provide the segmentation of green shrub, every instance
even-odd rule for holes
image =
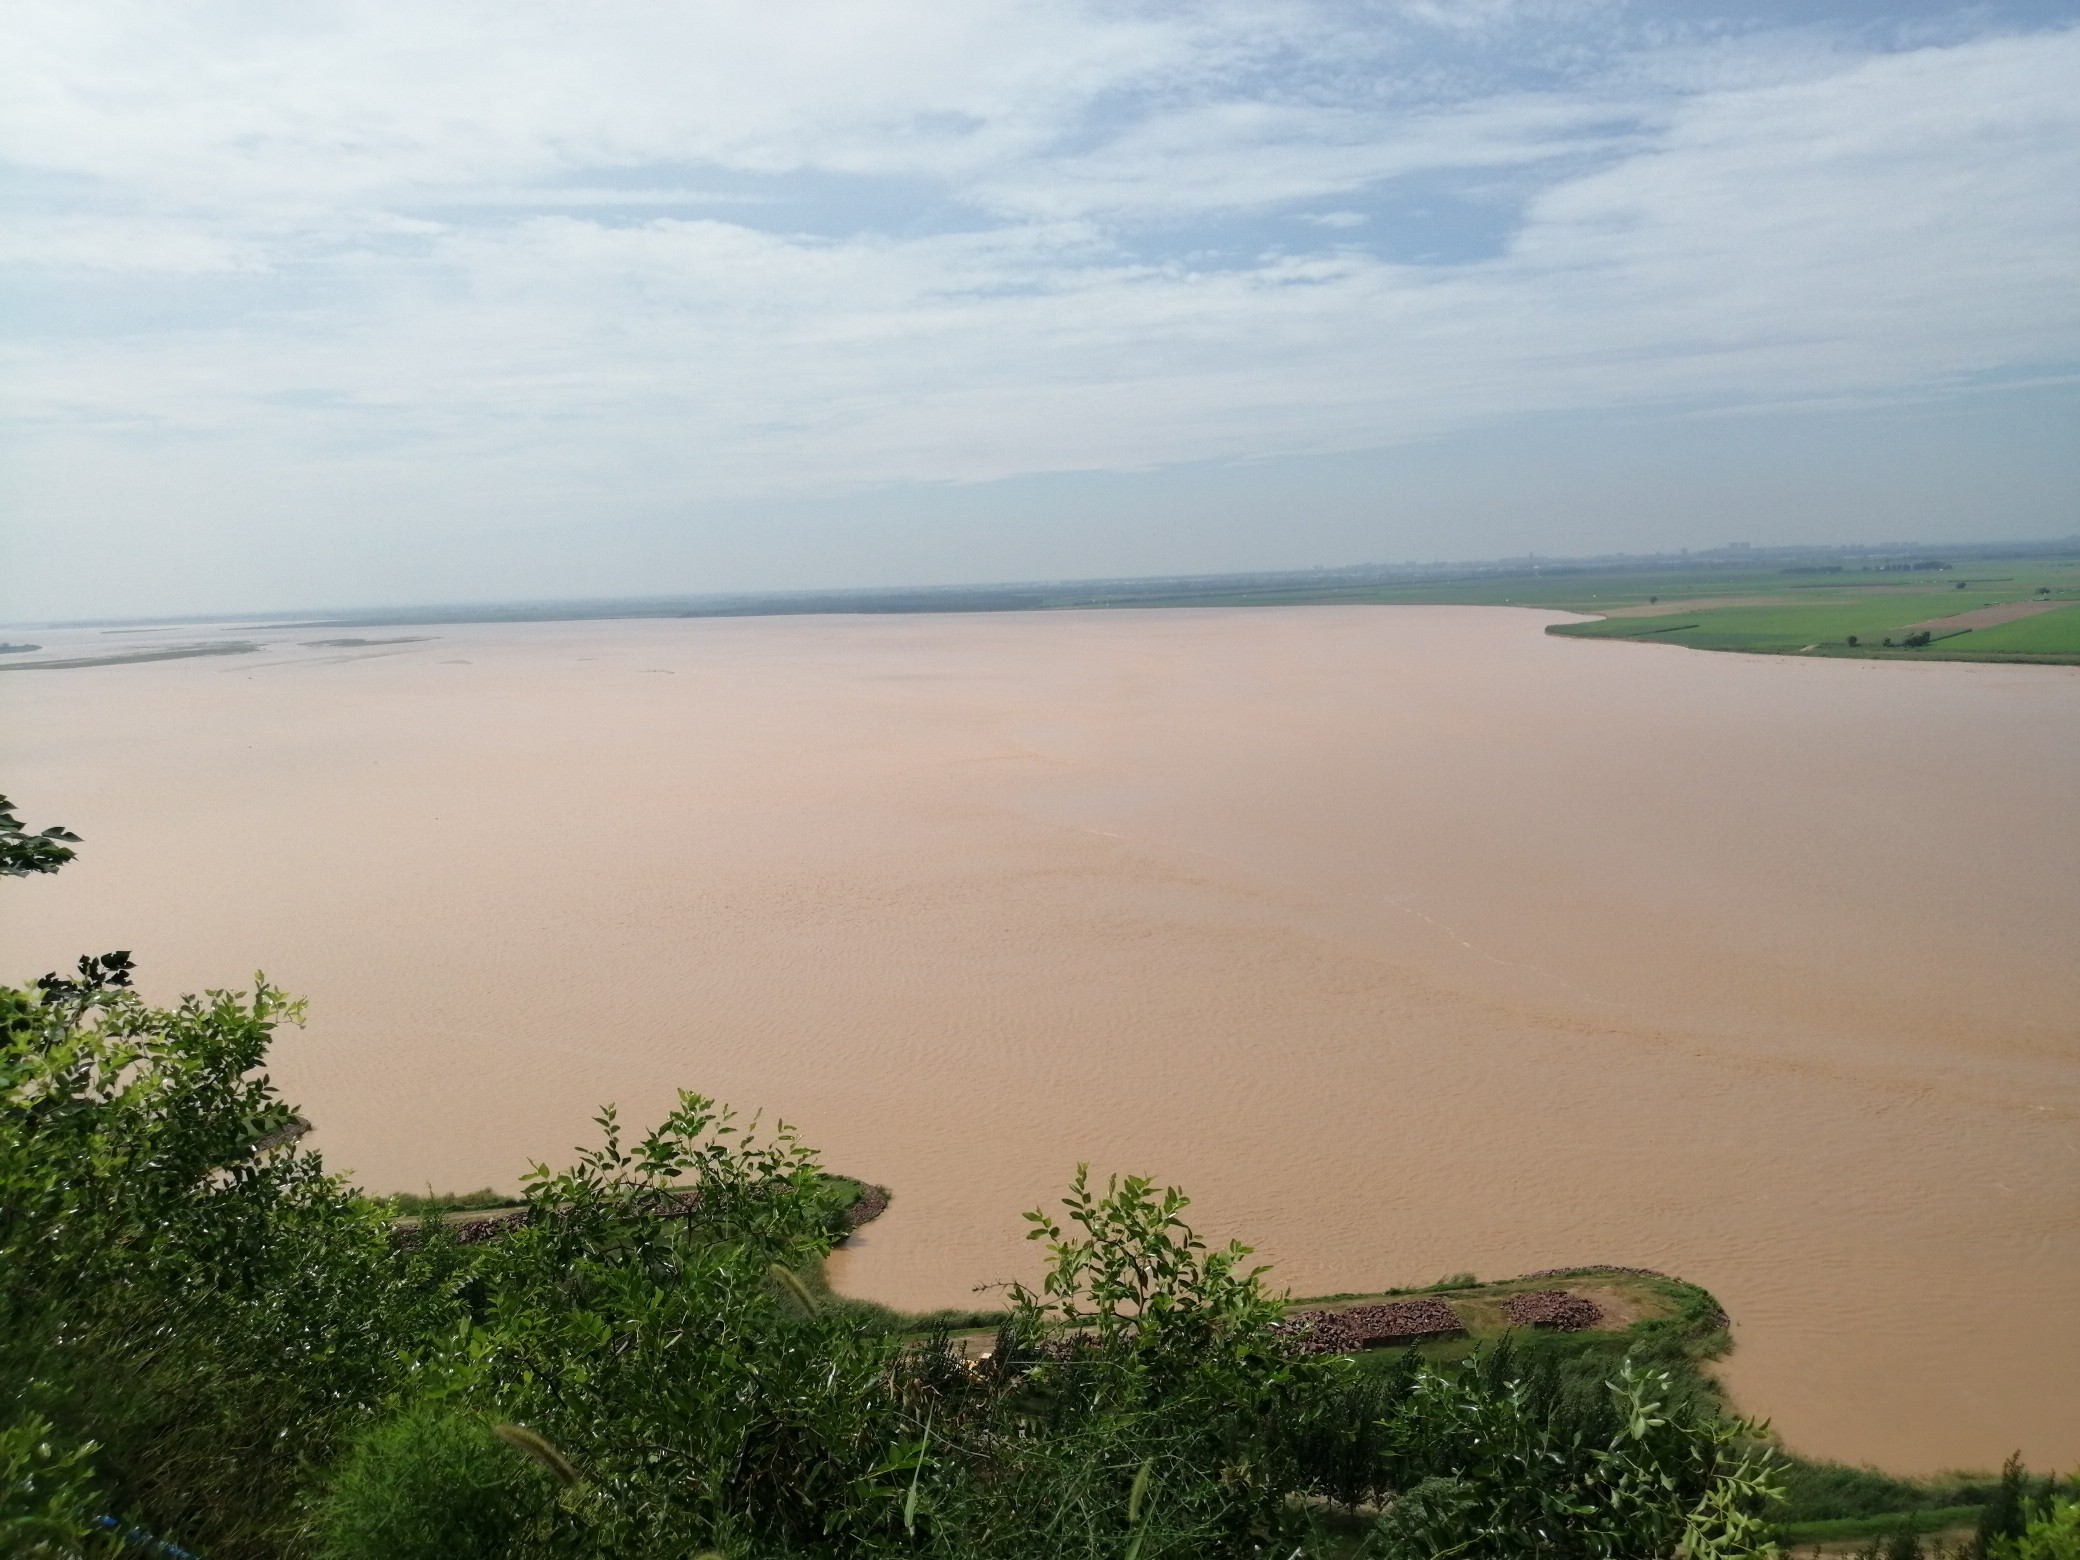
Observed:
[[[2051,1499],[2036,1505],[2024,1530],[2019,1536],[1996,1539],[1988,1549],[1989,1560],[2080,1560],[2080,1497]]]
[[[1474,1560],[1512,1560],[1529,1552],[1565,1560],[1679,1554],[1696,1558],[1745,1555],[1765,1547],[1761,1510],[1773,1496],[1773,1457],[1754,1426],[1725,1418],[1676,1392],[1667,1373],[1625,1364],[1598,1402],[1570,1400],[1553,1372],[1520,1369],[1505,1348],[1452,1368],[1420,1366],[1391,1419],[1390,1481],[1406,1494],[1388,1493],[1373,1547],[1386,1560],[1423,1560],[1444,1552]]]
[[[112,1515],[217,1560],[431,1554],[565,1560],[694,1555],[1239,1557],[1309,1545],[1308,1500],[1374,1501],[1387,1510],[1373,1549],[1395,1557],[1447,1530],[1471,1560],[1545,1533],[1553,1556],[1742,1552],[1766,1489],[1766,1458],[1711,1397],[1650,1360],[1695,1342],[1678,1329],[1640,1358],[1531,1345],[1435,1367],[1412,1355],[1388,1372],[1292,1352],[1247,1247],[1207,1248],[1185,1221],[1184,1195],[1132,1177],[1097,1190],[1080,1170],[1058,1216],[1029,1216],[1051,1259],[1038,1289],[1014,1287],[994,1354],[975,1365],[945,1342],[871,1324],[806,1283],[838,1236],[834,1183],[784,1124],[767,1129],[689,1093],[658,1127],[631,1140],[607,1110],[598,1143],[565,1172],[533,1171],[524,1216],[495,1240],[461,1247],[437,1220],[400,1245],[382,1207],[345,1186],[281,1129],[295,1119],[260,1071],[274,1026],[299,1009],[267,984],[151,1009],[125,988],[127,962],[86,961],[78,978],[0,996],[0,1358],[9,1414],[46,1413],[61,1443],[99,1442],[94,1465]],[[530,1425],[585,1475],[564,1494],[486,1427],[499,1420]]]
[[[440,1248],[400,1255],[383,1216],[334,1178],[286,1132],[297,1120],[260,1071],[276,1024],[299,1017],[301,1008],[261,981],[249,997],[220,991],[154,1009],[130,992],[127,955],[81,961],[77,979],[44,978],[34,992],[0,991],[0,1419],[42,1413],[65,1441],[98,1443],[95,1461],[116,1516],[218,1560],[275,1556],[297,1528],[299,1491],[393,1386],[423,1340],[453,1328],[461,1313]]]
[[[555,1485],[546,1469],[499,1439],[482,1417],[428,1404],[373,1426],[358,1439],[344,1460],[319,1511],[317,1552],[324,1560],[504,1560],[545,1539],[555,1504]]]
[[[74,1557],[112,1553],[118,1545],[96,1520],[100,1501],[94,1485],[90,1459],[93,1446],[61,1446],[47,1420],[32,1414],[0,1430],[0,1554],[31,1560],[70,1560]]]
[[[154,1009],[130,990],[130,956],[109,954],[0,997],[0,1421],[5,1552],[68,1557],[104,1551],[132,1526],[214,1559],[682,1560],[689,1555],[1174,1560],[1304,1553],[1315,1539],[1310,1502],[1377,1503],[1376,1555],[1612,1557],[1682,1552],[1696,1560],[1748,1552],[1768,1485],[1767,1453],[1675,1364],[1717,1336],[1704,1310],[1645,1340],[1641,1356],[1533,1345],[1434,1367],[1412,1353],[1386,1372],[1294,1352],[1246,1246],[1211,1249],[1189,1227],[1183,1193],[1132,1177],[1096,1189],[1080,1168],[1058,1215],[1027,1216],[1051,1259],[1038,1289],[1014,1286],[990,1357],[967,1361],[940,1330],[920,1338],[815,1282],[858,1188],[830,1177],[784,1123],[766,1129],[694,1094],[633,1141],[607,1109],[599,1143],[563,1172],[534,1167],[522,1217],[467,1246],[438,1218],[399,1240],[391,1209],[328,1175],[263,1070],[275,1028],[302,1008],[264,981]],[[28,871],[61,866],[59,834],[2,838]]]

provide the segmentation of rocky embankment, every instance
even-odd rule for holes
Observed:
[[[1342,1309],[1303,1310],[1290,1313],[1279,1325],[1300,1352],[1311,1354],[1350,1352],[1379,1347],[1406,1345],[1460,1335],[1466,1328],[1456,1313],[1443,1301],[1425,1298],[1355,1306]]]

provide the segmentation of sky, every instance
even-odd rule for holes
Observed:
[[[0,25],[0,619],[19,621],[434,602],[1069,578],[1771,543],[2035,538],[2080,531],[2080,4],[1589,0],[1112,0],[587,0],[14,0]]]

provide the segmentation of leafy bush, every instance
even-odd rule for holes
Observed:
[[[1989,1548],[1989,1560],[2080,1560],[2080,1496],[2070,1499],[2058,1498],[2045,1501],[2035,1507],[2023,1532],[2018,1536],[1997,1538]]]
[[[1508,1350],[1455,1368],[1417,1367],[1390,1418],[1389,1478],[1409,1494],[1389,1502],[1376,1536],[1376,1552],[1396,1560],[1447,1552],[1479,1560],[1535,1554],[1557,1557],[1720,1556],[1747,1554],[1765,1546],[1759,1511],[1773,1495],[1771,1457],[1756,1427],[1719,1417],[1676,1395],[1666,1372],[1623,1366],[1600,1400],[1569,1400],[1552,1372],[1516,1369]]]
[[[784,1125],[763,1133],[699,1096],[685,1095],[662,1125],[627,1145],[612,1110],[601,1115],[604,1142],[562,1175],[539,1169],[529,1183],[530,1222],[484,1250],[481,1272],[490,1300],[465,1355],[451,1362],[486,1409],[536,1428],[583,1470],[589,1495],[578,1521],[589,1554],[678,1554],[719,1542],[793,1546],[890,1524],[894,1499],[883,1481],[893,1439],[891,1371],[901,1340],[858,1331],[806,1307],[774,1273],[821,1259],[832,1244],[828,1189],[814,1158]]]
[[[262,981],[248,998],[220,991],[155,1010],[127,989],[129,960],[117,955],[81,962],[78,979],[45,978],[35,993],[0,990],[0,1423],[40,1413],[71,1443],[98,1442],[93,1462],[108,1499],[139,1524],[224,1560],[276,1554],[294,1531],[297,1490],[394,1383],[407,1342],[454,1325],[460,1314],[433,1255],[399,1257],[384,1219],[295,1145],[296,1119],[259,1071],[276,1024],[299,1017],[301,1008]]]
[[[108,954],[0,997],[0,1529],[9,1553],[85,1556],[141,1531],[218,1560],[443,1556],[508,1560],[638,1560],[684,1556],[1233,1557],[1320,1552],[1313,1513],[1333,1502],[1380,1507],[1373,1555],[1727,1556],[1755,1549],[1770,1460],[1753,1433],[1647,1360],[1508,1348],[1442,1367],[1409,1355],[1390,1372],[1294,1351],[1246,1247],[1207,1248],[1185,1220],[1186,1197],[1135,1177],[1095,1187],[1080,1168],[1058,1215],[1027,1215],[1050,1260],[1038,1289],[1013,1285],[993,1349],[982,1359],[857,1304],[832,1303],[819,1278],[851,1194],[783,1124],[746,1123],[697,1094],[633,1140],[608,1108],[598,1144],[563,1172],[534,1168],[521,1214],[493,1239],[463,1243],[437,1218],[402,1238],[392,1208],[328,1175],[262,1069],[275,1029],[303,1010],[265,980],[154,1009],[131,991],[129,955]],[[1,803],[7,847],[40,871],[61,835],[23,835]]]
[[[553,1511],[555,1492],[549,1473],[501,1441],[483,1418],[426,1403],[373,1427],[358,1441],[335,1476],[321,1512],[322,1560],[498,1560],[517,1552],[543,1533]]]
[[[68,845],[79,843],[79,837],[60,826],[51,826],[37,832],[25,829],[7,797],[0,795],[0,876],[25,876],[55,872],[77,855]]]
[[[53,1560],[114,1551],[115,1541],[96,1521],[97,1501],[87,1460],[95,1448],[90,1444],[68,1447],[58,1445],[49,1422],[34,1413],[0,1430],[0,1553],[30,1560]]]
[[[1241,1556],[1308,1545],[1310,1500],[1383,1505],[1376,1554],[1413,1554],[1445,1533],[1466,1556],[1513,1554],[1537,1534],[1553,1556],[1741,1552],[1767,1488],[1753,1433],[1649,1365],[1622,1361],[1610,1379],[1535,1347],[1381,1373],[1291,1351],[1276,1326],[1282,1308],[1238,1245],[1210,1251],[1186,1223],[1184,1195],[1133,1177],[1097,1190],[1080,1170],[1058,1216],[1028,1215],[1051,1260],[1037,1289],[1014,1286],[995,1350],[970,1362],[945,1339],[868,1326],[806,1281],[837,1239],[834,1182],[784,1124],[764,1129],[695,1094],[633,1141],[607,1110],[598,1143],[565,1172],[533,1171],[523,1217],[498,1240],[458,1246],[437,1220],[400,1243],[383,1208],[325,1173],[261,1069],[274,1028],[301,1009],[266,983],[151,1009],[127,988],[129,961],[110,957],[1,1000],[0,1359],[10,1386],[5,1418],[80,1449],[22,1488],[68,1492],[49,1520],[75,1521],[93,1504],[218,1560],[295,1555],[498,1554],[520,1560],[691,1554]],[[574,1482],[563,1492],[487,1426],[525,1424]]]

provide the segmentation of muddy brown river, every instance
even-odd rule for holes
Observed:
[[[25,979],[92,949],[134,948],[153,996],[268,974],[313,999],[312,1023],[280,1045],[275,1073],[316,1119],[327,1158],[378,1190],[512,1185],[531,1159],[563,1159],[604,1100],[644,1122],[684,1086],[786,1116],[839,1168],[894,1187],[895,1204],[837,1263],[842,1286],[907,1307],[968,1303],[973,1286],[1032,1273],[1018,1212],[1051,1196],[1080,1159],[1185,1185],[1207,1234],[1248,1238],[1300,1294],[1603,1262],[1671,1270],[1713,1289],[1736,1319],[1731,1392],[1800,1450],[1907,1470],[2080,1460],[2080,670],[1751,657],[1545,637],[1549,615],[1502,608],[1354,608],[435,626],[419,644],[306,647],[314,632],[210,630],[267,642],[258,654],[0,676],[5,787],[35,824],[61,819],[87,837],[80,861],[57,878],[0,883],[0,977]],[[76,632],[35,636],[50,654],[156,642]]]

